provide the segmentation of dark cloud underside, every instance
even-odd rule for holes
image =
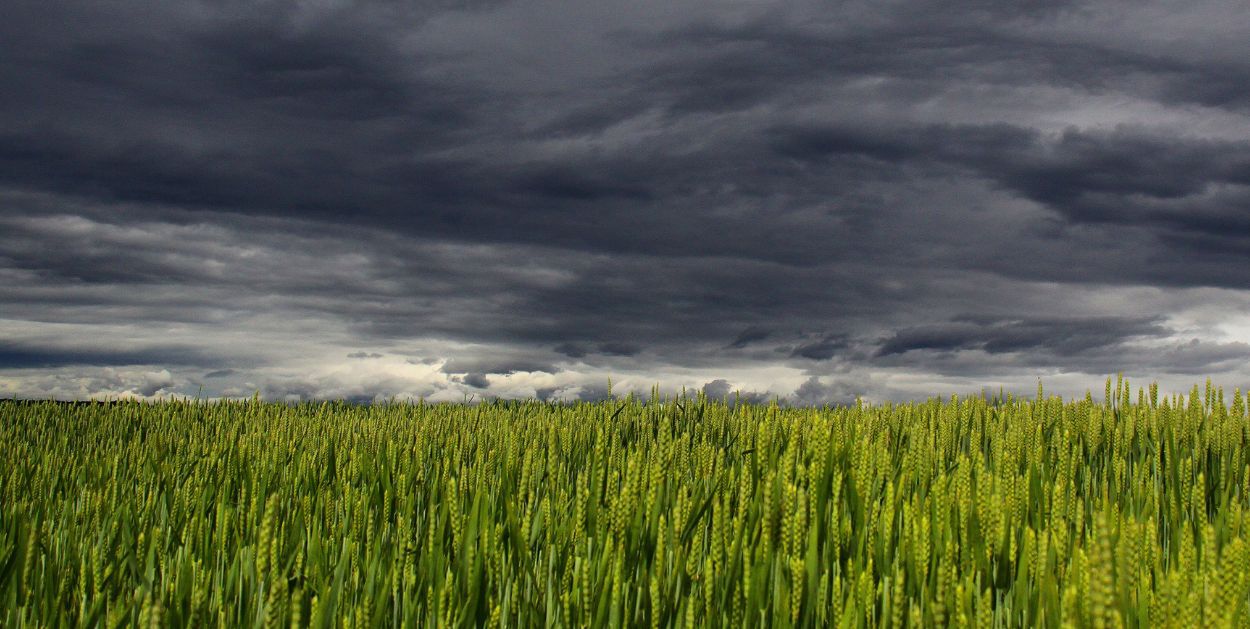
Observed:
[[[46,4],[19,0],[0,7],[0,339],[0,393],[39,396],[189,393],[368,399],[497,395],[589,400],[607,395],[607,376],[628,390],[681,389],[810,403],[924,395],[935,387],[1018,386],[1046,377],[1075,388],[1091,376],[1120,370],[1181,385],[1195,374],[1244,379],[1250,318],[1250,99],[1250,28],[1237,8],[1220,2],[990,2],[976,0],[810,3],[395,2]]]
[[[52,368],[70,366],[124,366],[143,365],[166,366],[212,366],[220,363],[221,359],[205,354],[200,348],[187,346],[111,349],[84,347],[49,347],[26,343],[0,340],[0,370],[13,369]]]

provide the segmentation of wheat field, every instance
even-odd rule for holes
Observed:
[[[1243,394],[1195,386],[1189,395],[1165,397],[1108,379],[1102,399],[1023,398],[949,397],[921,402],[814,409],[714,401],[701,396],[632,398],[573,404],[504,401],[476,404],[275,404],[255,400],[88,403],[0,402],[0,623],[5,626],[386,627],[697,627],[707,626],[966,627],[1246,627],[1250,585],[1250,423]]]

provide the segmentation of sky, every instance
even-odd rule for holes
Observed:
[[[178,396],[380,400],[600,399],[609,393],[698,391],[803,404],[916,399],[985,390],[1099,395],[1109,373],[1180,392],[1208,378],[1230,390],[1250,384],[1250,5],[1240,2],[916,0],[773,2],[759,0],[79,1],[9,0],[0,5],[0,396],[68,399]]]

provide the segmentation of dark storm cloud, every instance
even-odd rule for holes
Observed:
[[[896,364],[910,356],[912,364],[923,364],[937,372],[949,374],[980,374],[989,369],[1024,370],[1032,368],[1061,369],[1092,374],[1105,374],[1128,370],[1141,374],[1171,373],[1197,375],[1228,370],[1250,359],[1250,343],[1204,341],[1194,338],[1187,340],[1155,318],[1129,317],[1002,319],[965,314],[945,323],[919,326],[899,331],[882,341],[876,356],[879,363]]]
[[[771,15],[736,23],[708,21],[667,30],[642,41],[672,48],[674,55],[648,68],[648,88],[672,96],[668,105],[677,111],[733,110],[768,102],[778,93],[824,81],[864,78],[913,83],[901,88],[898,97],[930,95],[959,80],[992,85],[1049,85],[1096,91],[1121,91],[1170,103],[1189,103],[1243,110],[1250,106],[1249,67],[1242,61],[1203,58],[1183,49],[1152,46],[1123,31],[1111,36],[1053,29],[1054,18],[1078,20],[1091,8],[1076,8],[1076,3],[1049,3],[1045,10],[1032,10],[1011,4],[992,8],[987,3],[943,2],[934,3],[905,2],[874,8],[849,5],[842,12],[833,9],[822,15],[824,23],[802,26]]]
[[[1195,376],[1213,372],[1217,373],[1237,368],[1250,360],[1250,343],[1241,342],[1221,343],[1203,342],[1197,339],[1191,339],[1188,343],[1181,342],[1166,346],[1159,351],[1143,356],[1132,362],[1155,371],[1167,371]]]
[[[771,331],[760,326],[750,326],[738,334],[728,347],[740,349],[755,342],[765,340],[771,335]]]
[[[781,18],[758,18],[728,27],[703,18],[649,37],[623,24],[614,30],[636,33],[606,43],[627,48],[663,44],[636,72],[652,79],[618,87],[647,93],[647,98],[626,98],[618,123],[639,115],[638,103],[670,108],[670,140],[650,135],[627,151],[563,149],[536,153],[523,115],[546,102],[524,100],[510,113],[495,104],[509,100],[506,83],[487,84],[447,72],[457,58],[404,45],[403,23],[417,29],[437,10],[414,14],[367,3],[349,11],[303,17],[292,11],[246,9],[201,20],[168,8],[152,15],[168,28],[127,39],[105,29],[121,19],[68,8],[98,18],[96,25],[64,34],[58,45],[23,51],[31,68],[7,68],[18,88],[7,105],[14,114],[36,107],[29,94],[53,95],[33,124],[11,125],[0,136],[0,170],[11,184],[113,199],[238,210],[389,227],[432,236],[551,244],[594,251],[755,257],[807,264],[837,257],[819,243],[842,239],[838,223],[851,209],[852,178],[893,179],[888,164],[960,161],[1028,198],[1053,205],[1072,220],[1107,220],[1127,194],[1170,195],[1205,182],[1238,181],[1235,166],[1195,178],[1215,159],[1227,164],[1226,146],[1151,162],[1154,146],[1087,146],[1079,136],[1050,147],[1027,128],[958,126],[842,133],[798,126],[778,141],[773,120],[752,120],[745,127],[713,127],[694,151],[685,140],[704,105],[735,111],[815,85],[839,85],[860,76],[916,82],[920,93],[876,94],[905,103],[944,88],[932,73],[942,68],[948,81],[1065,83],[1057,68],[1131,67],[1149,74],[1150,59],[1088,53],[1089,44],[1047,40],[1020,31],[1009,19],[1043,20],[1053,13],[956,5],[967,16],[942,21],[938,30],[908,10],[867,11],[861,28],[802,28]],[[760,151],[770,145],[788,159],[815,152],[845,158],[821,173],[803,172],[782,159],[760,163]],[[1228,213],[1209,216],[1180,206],[1146,213],[1182,228],[1228,223]],[[722,238],[698,238],[714,208],[745,199],[754,207],[718,217]],[[777,211],[827,198],[827,216],[777,221]],[[1112,163],[1118,153],[1140,158],[1104,175],[1081,175]],[[576,109],[586,97],[574,89],[561,106]],[[127,129],[110,124],[87,124],[123,114]],[[1177,71],[1165,58],[1157,63],[1165,77]],[[179,124],[190,125],[183,135],[162,132]],[[84,100],[117,104],[85,109]],[[1172,186],[1155,172],[1184,179]]]
[[[1114,359],[1160,371],[1237,370],[1244,348],[1216,323],[1196,332],[1177,320],[1198,307],[1222,308],[1231,321],[1250,281],[1250,113],[1250,34],[1218,4],[1004,3],[981,0],[713,5],[683,2],[633,5],[485,2],[220,3],[39,4],[21,0],[0,7],[0,331],[62,341],[4,348],[0,362],[32,369],[146,364],[214,369],[214,356],[248,375],[222,368],[202,377],[279,396],[446,394],[448,381],[475,389],[523,386],[543,398],[605,397],[582,371],[700,372],[681,385],[785,391],[802,403],[850,399],[880,385],[859,372],[987,374],[1018,369],[1116,370]],[[387,356],[410,357],[411,374],[377,384],[290,376],[310,364],[349,360],[352,377],[383,379]],[[740,380],[724,368],[789,368],[801,381]],[[105,333],[125,333],[134,350],[78,350]]]
[[[579,359],[595,355],[629,357],[639,353],[641,348],[633,344],[625,342],[606,342],[593,346],[576,343],[563,343],[555,347],[553,351],[570,358]]]
[[[9,63],[0,72],[9,89],[0,109],[8,114],[0,136],[0,171],[9,183],[104,198],[340,218],[345,209],[376,216],[394,213],[399,197],[416,192],[437,197],[440,165],[407,156],[445,145],[483,101],[467,95],[466,88],[422,77],[425,60],[396,51],[399,23],[420,24],[379,3],[354,11],[302,18],[294,6],[287,10],[243,4],[204,17],[175,7],[139,3],[108,13],[85,4],[64,6],[58,19],[28,11],[19,2],[5,28]],[[365,184],[364,172],[387,173],[377,184]],[[407,180],[427,182],[394,189]]]
[[[190,346],[157,346],[144,348],[124,349],[103,348],[83,346],[79,347],[45,346],[24,341],[0,341],[0,369],[17,369],[50,368],[69,366],[122,366],[137,365],[210,367],[221,363],[221,359],[205,354],[201,348]]]
[[[1102,135],[1069,131],[1049,145],[1039,143],[1013,154],[990,152],[976,160],[975,169],[1003,185],[1053,209],[1073,223],[1107,223],[1150,227],[1164,234],[1177,231],[1224,235],[1244,240],[1250,236],[1250,192],[1250,142],[1179,139],[1123,130]]]
[[[637,346],[630,343],[620,342],[609,342],[598,345],[598,352],[608,356],[634,356],[642,350]]]
[[[920,366],[929,373],[973,379],[981,378],[1030,376],[1044,378],[1052,374],[1078,374],[1095,379],[1113,373],[1130,373],[1141,379],[1157,379],[1162,374],[1180,375],[1183,383],[1205,374],[1239,374],[1250,357],[1250,344],[1239,342],[1219,343],[1194,339],[1187,341],[1177,340],[1145,345],[1123,344],[1094,349],[1070,355],[1033,351],[1016,354],[992,354],[980,349],[939,352],[920,352],[911,360],[895,361],[892,356],[881,359],[877,364],[897,366],[906,365],[914,369]],[[1234,381],[1241,381],[1245,376],[1234,376]]]
[[[952,351],[970,349],[979,349],[992,354],[1037,350],[1066,355],[1095,350],[1140,337],[1167,337],[1171,331],[1164,327],[1154,318],[1107,317],[1074,319],[999,319],[964,315],[946,323],[921,326],[899,331],[883,342],[877,352],[878,356],[901,354],[914,350]]]
[[[589,350],[580,344],[572,343],[562,343],[554,348],[554,351],[565,356],[572,358],[584,358],[589,352]]]
[[[844,335],[826,335],[817,340],[805,343],[793,349],[790,356],[806,358],[813,360],[828,360],[849,346],[849,339]]]
[[[1053,211],[1067,225],[1145,230],[1155,238],[1153,245],[1175,254],[1243,256],[1250,252],[1250,142],[1171,137],[1123,127],[1109,132],[1082,132],[1070,128],[1054,139],[1032,130],[1008,125],[938,125],[887,127],[780,127],[773,130],[773,151],[787,158],[823,163],[852,156],[889,166],[929,169],[936,174],[953,167]],[[1247,287],[1245,275],[1212,270],[1202,283]],[[1177,283],[1191,283],[1201,267],[1178,264],[1168,270]],[[1167,282],[1167,278],[1125,268],[1116,279],[1122,282],[1150,280]]]

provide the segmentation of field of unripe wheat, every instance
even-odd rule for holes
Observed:
[[[376,405],[201,402],[78,404],[0,402],[0,626],[330,627],[491,626],[1146,627],[1246,626],[1250,619],[1250,422],[1244,397],[1210,388],[1171,398],[1108,381],[1103,399],[951,397],[916,403],[817,409],[726,403],[697,397],[646,401],[631,399],[569,405],[523,402]]]

